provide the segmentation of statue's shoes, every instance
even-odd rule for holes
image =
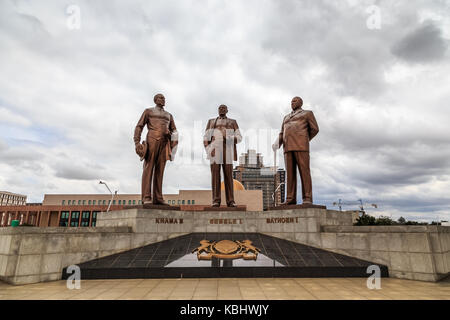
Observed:
[[[153,204],[156,205],[164,205],[168,206],[169,205],[165,203],[160,201],[154,201]]]
[[[220,207],[220,203],[214,203],[213,202],[212,207]]]
[[[296,205],[297,204],[296,201],[289,201],[291,202],[287,202],[281,203],[281,206],[290,205]]]
[[[152,204],[153,203],[152,200],[147,200],[142,203],[144,204]]]
[[[229,207],[237,207],[237,206],[234,202],[232,202],[226,205]]]

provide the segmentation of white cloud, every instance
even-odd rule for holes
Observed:
[[[407,49],[419,40],[425,17],[432,20],[435,48],[441,48],[448,33],[448,18],[443,13],[449,2],[409,1],[379,1],[383,26],[378,31],[366,28],[366,9],[373,1],[322,2],[270,1],[144,2],[76,1],[81,10],[81,29],[72,31],[66,28],[66,9],[72,2],[49,1],[44,3],[18,0],[0,2],[0,135],[0,188],[27,194],[31,202],[41,201],[45,193],[105,192],[97,180],[107,180],[110,187],[124,193],[139,193],[142,164],[135,154],[132,139],[135,124],[144,109],[153,104],[153,94],[163,92],[167,101],[167,110],[173,114],[180,134],[180,153],[175,162],[167,164],[163,192],[175,192],[179,189],[210,188],[210,174],[207,164],[187,161],[191,151],[202,152],[201,134],[207,119],[216,116],[217,106],[223,103],[229,106],[229,116],[236,119],[250,139],[254,132],[269,132],[279,130],[283,115],[289,112],[290,99],[298,94],[304,98],[306,108],[315,112],[321,131],[312,143],[312,163],[314,194],[316,202],[330,204],[338,199],[375,201],[387,211],[413,216],[418,212],[432,219],[450,207],[444,189],[448,186],[450,173],[448,159],[450,129],[449,94],[445,84],[449,82],[450,66],[448,59],[436,59],[431,63],[416,63],[417,58],[428,62],[427,50],[411,56]],[[248,145],[263,153],[266,164],[272,164],[273,154],[259,140]],[[398,43],[403,44],[397,57],[390,52]],[[439,50],[431,52],[433,58],[448,53]],[[243,142],[238,151],[246,151]],[[194,129],[196,121],[203,122]]]
[[[0,106],[0,123],[6,125],[23,126],[28,127],[31,125],[31,121],[23,116],[19,114],[15,113],[8,109]]]

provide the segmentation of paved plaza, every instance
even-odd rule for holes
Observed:
[[[366,278],[316,278],[272,279],[260,278],[258,279],[143,279],[121,280],[87,280],[81,281],[81,289],[68,290],[66,281],[60,281],[14,286],[0,281],[0,299],[27,300],[40,300],[44,299],[59,300],[137,300],[231,300],[357,300],[375,299],[380,300],[450,300],[450,279],[435,283],[389,278],[381,278],[381,290],[369,290],[366,285]]]

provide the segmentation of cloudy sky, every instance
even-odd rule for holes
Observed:
[[[450,37],[450,1],[319,1],[315,0],[153,1],[55,1],[1,0],[0,6],[0,189],[28,195],[29,202],[41,202],[45,193],[106,193],[106,189],[97,182],[103,180],[120,193],[139,193],[142,164],[134,152],[132,137],[135,125],[144,109],[153,105],[153,95],[161,91],[166,97],[166,109],[173,115],[180,134],[180,145],[176,159],[165,167],[164,193],[174,193],[181,189],[210,189],[210,172],[202,150],[202,132],[208,119],[217,116],[217,106],[223,103],[229,106],[229,117],[236,119],[246,138],[239,146],[238,153],[251,148],[263,153],[266,165],[273,165],[273,156],[269,147],[281,125],[282,117],[290,111],[290,99],[297,95],[303,97],[305,109],[313,110],[321,130],[311,145],[314,202],[330,206],[339,199],[350,202],[361,199],[365,202],[378,204],[379,209],[368,209],[371,214],[427,220],[450,220],[450,63],[448,46]],[[355,209],[354,205],[343,208]]]

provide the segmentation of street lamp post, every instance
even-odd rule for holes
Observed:
[[[282,185],[286,184],[283,182],[281,182],[275,190],[273,194],[272,195],[273,200],[274,202],[274,206],[276,206],[276,200],[275,195],[278,190],[281,186]]]
[[[114,196],[115,194],[116,196],[118,191],[116,190],[114,193],[114,195],[112,192],[106,183],[102,181],[99,181],[99,184],[104,184],[108,190],[111,194],[112,197],[109,204],[108,205],[107,211],[105,212],[109,212],[110,208],[114,198]]]

